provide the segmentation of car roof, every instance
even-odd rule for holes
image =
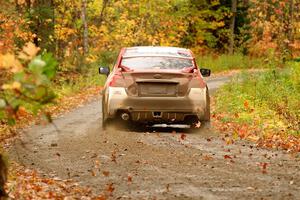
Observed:
[[[191,59],[194,57],[193,56],[190,50],[184,48],[174,47],[151,46],[150,46],[138,46],[134,47],[131,47],[125,48],[125,52],[123,54],[123,58],[134,57],[175,57],[182,58]]]

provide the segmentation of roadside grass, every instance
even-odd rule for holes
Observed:
[[[108,52],[103,52],[99,53],[95,52],[92,52],[90,56],[97,58],[91,63],[82,68],[82,72],[80,73],[74,73],[67,72],[67,74],[62,76],[58,77],[54,87],[55,87],[55,93],[57,94],[58,98],[58,99],[69,95],[76,94],[76,92],[83,90],[86,88],[96,86],[103,86],[107,78],[103,75],[99,75],[98,70],[99,66],[112,67],[113,63],[117,57],[118,53],[119,52],[113,51],[106,51]],[[72,67],[75,68],[77,67]]]
[[[231,55],[227,54],[224,54],[220,55],[210,55],[202,56],[197,58],[197,63],[199,67],[203,67],[211,69],[213,73],[214,73],[233,70],[238,69],[260,69],[266,67],[266,62],[263,58],[259,58],[251,57],[240,54],[235,54]]]
[[[252,74],[245,72],[238,76],[233,80],[218,91],[215,97],[215,109],[214,114],[219,116],[220,121],[224,123],[235,123],[239,125],[246,125],[254,127],[258,130],[259,137],[267,137],[271,135],[278,134],[283,135],[287,137],[289,135],[300,136],[300,63],[292,62],[287,64],[286,68],[278,69],[271,69],[261,72]]]
[[[98,74],[98,70],[99,66],[112,67],[113,63],[117,59],[118,52],[114,51],[107,51],[105,52],[90,52],[90,56],[94,58],[92,62],[80,68],[81,72],[68,71],[66,72],[60,72],[57,77],[54,85],[55,89],[55,92],[58,97],[58,99],[69,95],[75,94],[76,92],[84,90],[84,89],[96,86],[103,86],[106,80],[106,76]],[[71,63],[66,61],[62,64]],[[79,68],[74,66],[73,66],[73,68]]]
[[[23,108],[19,110],[16,114],[17,119],[16,124],[10,124],[6,121],[2,121],[0,125],[0,142],[15,135],[19,129],[21,129],[33,123],[39,123],[45,121],[52,121],[50,116],[55,116],[62,113],[66,112],[90,100],[99,95],[101,88],[105,81],[106,77],[98,74],[98,65],[95,63],[89,65],[83,73],[65,72],[62,74],[58,74],[52,85],[56,98],[53,103],[50,104],[43,108],[42,112],[39,112],[36,110],[37,106],[32,104],[24,103]]]
[[[54,85],[54,90],[58,98],[58,99],[75,93],[90,87],[103,86],[105,82],[106,77],[102,75],[99,75],[98,70],[98,66],[95,64],[91,64],[87,70],[84,71],[86,72],[81,73],[77,73],[70,75],[63,76],[59,78],[58,79]]]

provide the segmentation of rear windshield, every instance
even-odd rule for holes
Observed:
[[[193,62],[191,59],[187,59],[168,57],[133,57],[129,58],[123,58],[122,61],[121,65],[129,68],[135,70],[142,70],[161,69],[166,69],[181,70],[181,69],[193,67]]]

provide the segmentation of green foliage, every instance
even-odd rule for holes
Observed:
[[[61,98],[75,93],[81,91],[85,88],[87,88],[93,86],[103,86],[105,82],[106,78],[105,76],[100,76],[98,72],[98,64],[94,63],[89,65],[88,69],[85,71],[85,75],[83,76],[79,74],[73,78],[67,77],[63,77],[59,78],[59,83],[54,85],[53,89],[58,98]]]
[[[9,83],[2,86],[3,92],[0,93],[0,120],[6,120],[10,124],[14,124],[15,119],[19,117],[20,113],[24,113],[28,111],[37,114],[39,110],[43,109],[44,106],[52,102],[56,96],[53,90],[51,80],[55,77],[57,63],[53,57],[50,53],[46,53],[34,57],[28,61],[24,61],[26,66],[22,70],[15,72],[12,78]]]
[[[206,47],[211,48],[218,48],[224,50],[224,43],[227,43],[228,39],[228,28],[225,23],[229,19],[230,13],[230,7],[224,3],[218,0],[209,2],[201,0],[194,1],[190,0],[191,1],[184,1],[185,3],[181,5],[180,9],[176,12],[187,22],[185,34],[181,39],[180,46],[184,46],[190,48],[194,48],[196,52],[205,50]]]
[[[100,60],[97,62],[95,63],[99,63],[99,65],[103,66],[107,66],[112,67],[113,64],[115,64],[119,52],[117,51],[109,52],[111,51],[107,51],[103,52],[100,52],[98,56],[99,56]]]
[[[232,120],[253,123],[258,120],[260,125],[272,127],[278,131],[285,131],[289,133],[296,133],[300,134],[300,106],[299,102],[300,96],[300,63],[294,63],[289,63],[287,69],[271,69],[264,72],[253,74],[244,73],[244,74],[238,77],[219,91],[216,97],[217,104],[216,108],[217,112],[222,112],[229,113],[233,116],[239,114],[238,118],[233,117]]]
[[[226,71],[237,69],[260,69],[266,66],[265,61],[261,58],[251,58],[251,57],[240,54],[229,55],[227,54],[221,54],[223,55],[218,56],[220,55],[213,56],[215,55],[202,56],[197,58],[197,63],[199,67],[206,67],[211,69],[213,73],[217,72]]]
[[[37,1],[31,2],[31,5],[25,9],[26,16],[26,20],[29,22],[31,30],[35,35],[34,39],[34,43],[43,49],[46,49],[54,53],[55,49],[54,36],[54,4],[53,0],[49,0],[47,1]]]
[[[9,123],[14,119],[21,107],[36,113],[46,104],[50,103],[55,96],[53,90],[57,91],[60,97],[89,86],[103,84],[104,80],[97,75],[97,69],[99,65],[112,66],[121,47],[140,45],[182,46],[193,50],[196,55],[207,55],[197,58],[199,66],[211,68],[213,72],[236,69],[261,68],[265,66],[272,67],[284,67],[284,63],[290,59],[291,50],[295,58],[299,53],[300,46],[299,37],[299,4],[294,1],[285,1],[281,0],[267,1],[261,0],[239,1],[236,16],[236,23],[234,28],[235,38],[235,55],[227,55],[213,56],[227,51],[230,35],[230,22],[235,13],[231,11],[232,1],[218,0],[150,0],[99,0],[87,1],[86,13],[82,1],[75,0],[23,1],[15,1],[9,0],[1,4],[0,22],[0,55],[14,54],[10,61],[15,59],[24,43],[31,41],[38,45],[44,52],[52,52],[60,63],[55,74],[57,64],[52,55],[48,54],[30,56],[30,60],[20,61],[16,66],[23,65],[22,71],[14,72],[10,71],[0,74],[0,84],[4,86],[0,94],[0,118],[7,119]],[[267,92],[266,99],[254,100],[256,106],[261,101],[261,108],[268,109],[275,112],[283,106],[295,109],[296,105],[291,94],[290,88],[296,84],[288,82],[297,78],[288,73],[297,68],[291,66],[285,73],[279,73],[275,70],[273,76],[266,73],[250,78],[244,77],[244,84],[234,84],[227,90],[233,90],[233,94],[240,95],[240,101],[250,99],[254,96],[249,89],[251,84],[255,84],[261,93]],[[234,100],[229,102],[223,102],[233,104],[232,110],[236,108],[243,109],[243,105]],[[274,90],[280,90],[284,97],[270,96]],[[263,90],[262,82],[268,84],[273,83],[270,90]],[[239,120],[247,122],[252,121],[247,115],[243,115]],[[89,46],[88,53],[83,51]],[[88,41],[89,45],[84,45],[84,41]],[[56,83],[53,88],[52,79]],[[88,35],[82,34],[88,30]],[[236,92],[232,87],[236,85]],[[86,21],[82,16],[86,15]]]

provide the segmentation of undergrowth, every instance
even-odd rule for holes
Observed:
[[[199,57],[197,59],[197,63],[199,67],[203,67],[211,69],[213,73],[218,72],[227,71],[237,69],[255,69],[262,68],[266,66],[266,61],[262,58],[256,58],[247,56],[240,54],[228,55],[230,54],[224,54],[220,55],[210,55]]]
[[[98,71],[98,67],[99,67],[95,62],[94,64],[90,64],[87,69],[83,72],[79,73],[80,72],[75,72],[63,73],[57,79],[54,88],[55,86],[55,92],[58,97],[58,98],[72,94],[89,87],[98,86],[103,86],[105,82],[106,77],[102,75],[99,75]]]
[[[268,134],[274,132],[300,135],[300,63],[293,62],[288,64],[285,69],[272,69],[259,73],[251,74],[244,72],[218,91],[216,97],[216,108],[215,112],[220,113],[224,113],[223,121],[230,121],[243,124],[251,124],[256,126],[261,129],[262,133]]]

